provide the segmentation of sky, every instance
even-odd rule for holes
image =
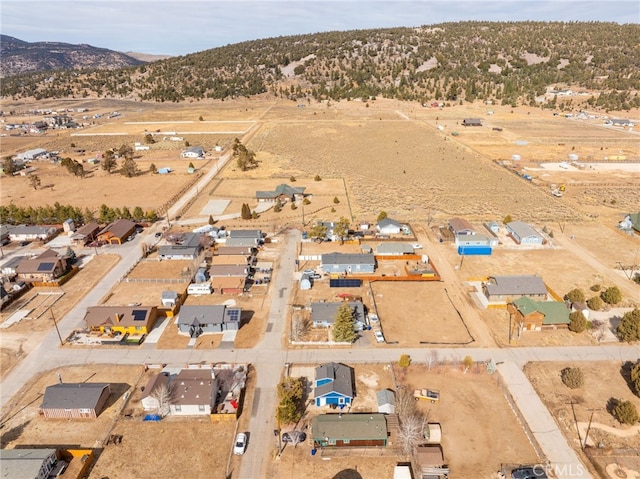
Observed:
[[[164,55],[183,55],[243,41],[282,36],[341,30],[420,26],[459,21],[609,21],[619,23],[640,23],[640,1],[636,0],[462,0],[398,0],[252,0],[107,0],[1,0],[0,5],[0,32],[27,42],[48,41],[90,45],[117,51]]]

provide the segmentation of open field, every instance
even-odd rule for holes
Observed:
[[[562,384],[559,373],[563,368],[577,365],[564,363],[530,363],[526,365],[525,371],[537,392],[555,419],[568,441],[580,455],[585,456],[580,450],[580,443],[584,444],[585,436],[590,447],[586,451],[586,457],[590,457],[592,462],[600,467],[596,470],[600,477],[624,477],[613,475],[610,466],[616,464],[628,470],[627,478],[640,474],[640,462],[637,455],[640,450],[640,425],[628,426],[620,425],[607,410],[607,402],[612,398],[631,401],[640,409],[640,399],[632,393],[621,371],[621,363],[580,363],[579,367],[584,372],[584,386],[577,389],[570,389]],[[586,433],[590,419],[592,423],[587,437]]]
[[[416,347],[440,344],[455,345],[470,344],[473,340],[453,305],[448,298],[445,285],[440,282],[383,282],[377,281],[372,284],[377,310],[384,335],[387,342],[406,347]]]

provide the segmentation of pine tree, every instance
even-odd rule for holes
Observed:
[[[352,343],[357,339],[357,334],[354,330],[354,314],[350,305],[346,302],[339,307],[339,309],[335,318],[333,335],[336,342],[345,342]]]

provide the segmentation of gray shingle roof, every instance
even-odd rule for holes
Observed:
[[[324,254],[321,257],[321,264],[326,265],[360,264],[375,265],[375,260],[374,255],[370,254],[358,254],[338,253],[334,253]]]
[[[316,381],[329,378],[332,381],[315,388],[315,396],[316,398],[332,392],[335,392],[351,398],[355,397],[353,385],[353,369],[343,364],[331,362],[317,367],[315,371]]]
[[[491,295],[542,295],[547,294],[547,290],[542,279],[536,276],[519,275],[521,276],[497,276],[491,277],[486,285],[487,292]]]
[[[45,393],[41,407],[43,409],[93,409],[97,406],[99,399],[105,388],[109,388],[109,383],[59,383],[46,388]]]
[[[338,311],[343,302],[316,302],[311,304],[311,318],[314,323],[322,323],[333,324]],[[355,321],[363,321],[364,317],[364,307],[362,302],[358,301],[347,302],[353,311]]]
[[[181,307],[178,320],[178,324],[184,324],[188,325],[197,324],[220,324],[231,321],[231,316],[239,318],[241,309],[239,308],[229,308],[225,305],[186,305]],[[238,311],[237,315],[231,311]]]
[[[533,236],[541,238],[541,235],[536,232],[530,225],[524,222],[520,221],[513,221],[509,223],[508,222],[507,226],[510,230],[520,238],[525,238]]]
[[[394,255],[413,254],[415,249],[408,243],[396,242],[385,242],[378,245],[376,249],[377,254],[382,255]]]

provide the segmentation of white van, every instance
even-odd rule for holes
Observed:
[[[193,283],[188,286],[187,293],[190,295],[204,295],[212,293],[212,288],[210,282],[204,282],[202,283]]]

